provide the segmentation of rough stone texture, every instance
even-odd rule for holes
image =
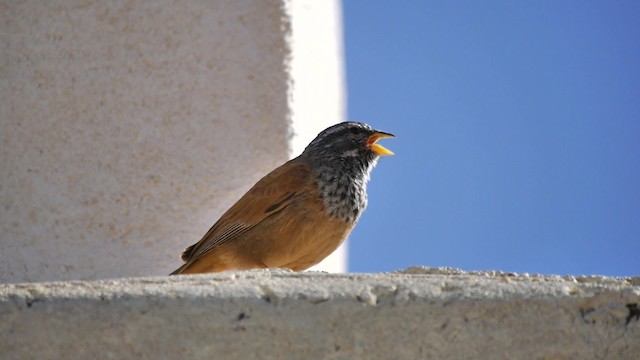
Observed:
[[[640,301],[640,278],[570,277],[507,274],[495,272],[469,273],[448,269],[411,268],[403,272],[387,274],[356,274],[294,273],[277,270],[262,270],[211,275],[143,278],[81,282],[10,284],[0,285],[0,347],[3,359],[88,359],[92,358],[143,359],[171,358],[205,359],[216,358],[239,359],[308,359],[312,358],[345,359],[375,358],[386,359],[637,359],[640,355],[640,325],[637,306]]]
[[[165,274],[180,265],[179,252],[199,239],[219,216],[260,177],[289,158],[293,151],[292,140],[310,141],[304,120],[293,115],[293,103],[316,99],[316,107],[341,108],[340,92],[296,92],[291,68],[304,68],[292,46],[292,21],[294,8],[286,0],[185,0],[88,2],[80,0],[0,2],[0,124],[0,282],[88,279]],[[326,84],[341,88],[341,73],[334,70],[339,51],[334,49],[325,68],[319,60],[306,70],[329,79]],[[320,10],[316,22],[296,28],[336,34],[321,23],[334,24],[337,14]],[[336,111],[329,110],[321,120],[313,119],[314,130],[344,119]]]

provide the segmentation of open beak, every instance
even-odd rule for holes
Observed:
[[[377,143],[378,140],[385,138],[394,138],[395,136],[389,133],[382,132],[376,131],[368,138],[367,143],[372,152],[379,156],[387,156],[394,155],[394,153],[388,149]]]

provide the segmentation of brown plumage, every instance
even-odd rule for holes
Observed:
[[[320,133],[310,144],[300,156],[287,162],[262,178],[217,221],[199,242],[186,249],[181,257],[186,263],[171,274],[188,274],[259,268],[287,268],[297,271],[304,270],[318,263],[335,250],[346,239],[367,204],[366,187],[371,169],[375,166],[378,156],[394,154],[375,142],[382,138],[394,136],[374,129],[364,123],[346,122],[332,126]]]

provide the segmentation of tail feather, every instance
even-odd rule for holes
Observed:
[[[177,269],[168,275],[177,275],[182,274],[183,271],[188,267],[189,263],[185,263]]]
[[[180,267],[174,271],[170,274],[168,275],[177,275],[182,273],[188,266],[192,262],[190,262],[192,254],[195,248],[198,243],[192,245],[185,249],[186,250],[182,253],[181,258],[181,259],[186,262]]]

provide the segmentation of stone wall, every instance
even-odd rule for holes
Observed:
[[[640,278],[570,277],[523,275],[497,273],[468,273],[447,269],[413,268],[403,272],[386,274],[330,274],[313,272],[295,273],[279,270],[258,270],[207,275],[142,278],[81,282],[37,283],[0,285],[0,345],[2,359],[79,359],[102,358],[129,359],[450,359],[637,359],[640,354],[640,328],[638,304],[640,300]]]
[[[181,250],[199,240],[217,218],[259,178],[300,151],[323,127],[344,120],[342,57],[339,2],[296,0],[185,0],[88,2],[79,0],[30,1],[0,3],[0,122],[0,282],[41,281],[163,275],[179,266]],[[329,267],[335,271],[345,270],[344,251]]]

